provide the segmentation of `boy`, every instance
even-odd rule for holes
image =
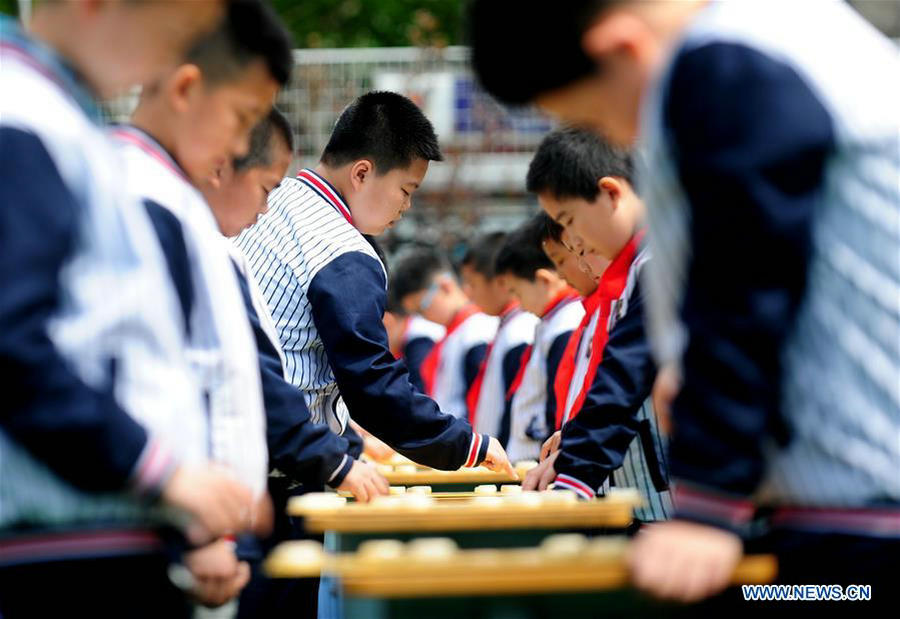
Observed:
[[[364,502],[387,491],[387,484],[372,468],[348,456],[349,446],[347,440],[332,433],[326,425],[312,423],[303,395],[284,378],[283,354],[265,301],[251,277],[247,279],[242,256],[230,243],[244,302],[253,329],[258,350],[266,412],[266,425],[270,470],[278,470],[279,476],[270,476],[268,485],[275,509],[274,534],[259,543],[244,539],[238,548],[239,555],[252,562],[253,578],[241,597],[240,616],[273,616],[279,609],[265,606],[271,600],[288,605],[288,594],[293,592],[291,605],[301,603],[310,617],[315,614],[316,583],[286,579],[268,580],[262,576],[260,563],[271,548],[282,541],[302,536],[285,512],[288,498],[298,492],[290,489],[300,483],[305,488],[322,488],[327,484],[338,489],[351,491],[358,500]],[[253,225],[259,215],[266,211],[266,195],[279,185],[290,163],[293,152],[293,135],[288,121],[275,107],[251,132],[249,152],[221,170],[201,188],[221,231],[226,236],[234,236]],[[297,598],[301,591],[308,593],[301,602]]]
[[[471,422],[476,431],[483,431],[496,436],[503,446],[507,447],[510,435],[510,400],[515,390],[513,383],[521,364],[523,353],[532,344],[537,318],[528,308],[520,308],[507,284],[505,274],[495,272],[496,257],[506,238],[505,233],[497,232],[478,238],[464,256],[460,268],[465,294],[489,316],[497,316],[499,320],[496,333],[488,348],[472,386],[468,390],[466,400]]]
[[[391,350],[395,357],[404,361],[409,370],[411,383],[420,391],[425,392],[425,388],[421,376],[421,364],[436,344],[444,337],[446,330],[442,326],[427,320],[417,314],[408,315],[393,293],[394,285],[389,285],[389,301],[383,320],[388,337]]]
[[[564,228],[542,212],[543,226],[541,233],[541,244],[544,252],[560,273],[582,296],[583,317],[570,337],[557,371],[554,386],[556,404],[555,433],[541,451],[541,460],[558,448],[559,429],[569,420],[582,389],[590,387],[596,369],[597,351],[591,350],[590,345],[594,338],[599,318],[600,290],[597,284],[610,261],[593,254],[578,255],[566,246]]]
[[[659,595],[695,601],[723,588],[751,530],[768,532],[751,544],[779,553],[781,582],[875,582],[898,570],[900,488],[896,439],[900,423],[896,384],[881,380],[900,372],[895,342],[900,311],[896,302],[884,304],[880,291],[896,286],[897,269],[886,257],[897,255],[900,238],[894,225],[898,209],[897,81],[880,78],[899,72],[896,48],[843,2],[818,2],[813,23],[805,3],[694,3],[581,3],[570,15],[579,21],[557,28],[566,41],[552,49],[571,58],[544,56],[544,62],[576,68],[514,98],[539,100],[560,115],[619,130],[621,140],[633,140],[640,126],[649,170],[641,180],[648,203],[651,239],[658,259],[650,272],[654,348],[660,361],[679,366],[684,385],[672,404],[672,471],[678,482],[678,521],[647,531],[633,557],[636,582]],[[546,21],[515,24],[521,45],[504,44],[513,56],[488,52],[496,67],[536,67],[520,55],[531,46],[529,32],[546,32]],[[493,19],[477,19],[486,35]],[[880,67],[879,71],[859,71],[860,66]],[[510,29],[507,14],[496,18]],[[749,526],[758,515],[762,526]]]
[[[544,224],[542,217],[534,217],[510,235],[497,253],[495,268],[497,274],[503,276],[511,292],[519,301],[523,309],[540,318],[533,330],[533,344],[524,355],[516,374],[516,383],[508,392],[511,414],[511,437],[507,450],[512,460],[537,459],[542,443],[555,428],[556,404],[553,388],[564,350],[572,331],[580,321],[584,311],[577,301],[579,296],[557,273],[553,264],[542,251],[539,240]]]
[[[145,206],[159,238],[184,315],[184,338],[195,379],[203,391],[209,428],[208,457],[226,467],[260,496],[265,492],[267,466],[265,413],[256,344],[244,305],[241,288],[212,212],[197,188],[214,170],[217,162],[247,153],[249,133],[257,119],[267,112],[278,87],[287,81],[292,64],[290,42],[274,15],[262,3],[244,2],[230,5],[222,25],[193,45],[184,62],[144,87],[130,126],[118,127],[112,132],[125,165],[126,188]],[[203,603],[217,606],[236,594],[247,580],[247,565],[237,566],[231,546],[222,540],[187,554],[187,565],[205,576],[213,565],[225,566],[222,579],[198,578],[195,596]]]
[[[241,234],[235,242],[243,252],[273,316],[286,357],[286,371],[291,383],[303,392],[314,420],[327,423],[336,432],[342,434],[350,416],[368,431],[411,459],[444,470],[484,462],[489,467],[512,470],[497,440],[473,432],[467,423],[442,413],[433,401],[419,393],[410,383],[407,369],[390,352],[382,321],[386,295],[386,275],[382,262],[362,234],[379,234],[410,208],[410,195],[420,186],[430,161],[442,158],[431,125],[418,108],[403,96],[387,92],[371,92],[357,99],[342,112],[316,170],[303,169],[296,179],[285,179],[269,196],[269,211],[255,226]]]
[[[445,258],[433,250],[421,250],[406,256],[395,268],[395,293],[407,312],[416,313],[445,327],[447,333],[435,346],[422,363],[421,372],[426,393],[435,399],[443,409],[460,418],[467,419],[469,415],[467,396],[474,383],[490,342],[496,332],[498,319],[482,312],[464,293]]]
[[[629,154],[612,147],[600,137],[584,130],[567,129],[553,132],[543,140],[529,168],[527,183],[529,191],[536,193],[543,209],[557,222],[570,225],[573,220],[590,220],[586,227],[591,237],[568,233],[575,250],[583,252],[586,246],[611,262],[598,281],[599,304],[592,319],[594,334],[589,340],[583,333],[578,344],[589,361],[582,387],[573,375],[566,407],[558,451],[547,457],[523,485],[543,487],[555,476],[557,487],[567,487],[588,498],[609,485],[610,476],[614,485],[638,488],[647,505],[635,511],[639,522],[666,519],[671,508],[663,456],[664,451],[649,398],[656,371],[644,332],[639,274],[650,255],[641,245],[643,205],[631,186],[632,166]]]
[[[163,262],[144,213],[115,187],[118,164],[96,122],[100,117],[94,98],[114,95],[134,83],[147,79],[176,59],[191,39],[212,28],[221,17],[222,3],[45,2],[35,8],[29,37],[7,18],[1,19],[0,186],[5,207],[0,218],[0,279],[4,292],[0,306],[0,353],[4,374],[13,386],[3,410],[0,446],[3,456],[0,521],[0,612],[5,616],[59,616],[76,608],[96,617],[119,616],[122,608],[132,608],[134,616],[183,616],[189,611],[185,597],[170,583],[166,528],[175,523],[155,501],[184,509],[193,521],[187,530],[196,541],[246,527],[251,509],[250,491],[229,476],[208,468],[200,437],[203,416],[199,390],[190,382],[177,331],[180,320],[174,291],[165,279]],[[47,581],[56,583],[54,595],[34,595]],[[132,606],[136,597],[146,598],[138,609]]]

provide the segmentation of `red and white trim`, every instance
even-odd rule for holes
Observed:
[[[157,441],[150,438],[136,465],[134,477],[134,485],[140,493],[151,493],[159,492],[164,484],[175,470],[176,463],[172,455]]]
[[[558,474],[554,482],[555,483],[555,487],[569,489],[575,491],[581,498],[588,499],[592,499],[596,496],[596,492],[585,483],[569,475],[563,474]]]
[[[126,126],[114,128],[111,132],[114,138],[120,141],[129,143],[136,146],[167,168],[186,182],[190,184],[191,182],[184,171],[166,151],[153,139],[141,130],[134,127]]]
[[[297,173],[297,178],[303,181],[312,188],[331,204],[349,223],[355,227],[355,224],[350,209],[338,191],[326,180],[312,170],[306,168]]]
[[[840,532],[883,537],[900,537],[900,509],[896,508],[843,508],[792,507],[777,509],[771,518],[771,526],[830,532]]]
[[[749,500],[730,497],[703,491],[680,483],[674,486],[673,501],[678,515],[689,517],[694,514],[698,517],[722,522],[734,527],[738,527],[750,521],[755,514],[756,506]]]
[[[126,554],[161,552],[164,548],[163,541],[155,532],[148,530],[125,530],[121,531],[97,531],[73,533],[51,534],[18,537],[0,542],[0,565],[8,565],[26,562],[28,563],[86,556],[112,556]]]
[[[473,433],[472,440],[470,447],[469,454],[464,465],[466,467],[473,467],[478,464],[477,460],[482,444],[483,438],[481,434]]]

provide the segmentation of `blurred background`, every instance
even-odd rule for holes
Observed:
[[[435,126],[445,155],[445,162],[432,165],[412,209],[396,227],[378,238],[390,256],[418,245],[441,246],[456,260],[466,251],[466,241],[483,232],[511,229],[537,209],[536,201],[524,192],[524,178],[531,155],[541,138],[553,125],[533,108],[511,109],[500,105],[478,88],[469,69],[463,29],[464,2],[460,0],[270,0],[294,36],[296,65],[291,85],[279,95],[278,105],[292,121],[299,146],[294,168],[314,164],[326,142],[331,127],[345,105],[369,89],[401,91],[419,104]],[[849,0],[852,5],[881,30],[900,43],[900,0]],[[134,95],[107,103],[108,114],[113,121],[126,119],[134,103]],[[27,15],[29,1],[0,0],[0,12]]]

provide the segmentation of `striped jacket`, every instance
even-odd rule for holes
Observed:
[[[646,504],[635,513],[638,518],[645,521],[665,519],[671,512],[665,452],[657,427],[655,414],[648,400],[656,373],[645,330],[640,274],[650,260],[649,249],[638,249],[635,237],[609,266],[600,280],[599,290],[621,290],[617,297],[602,299],[598,310],[604,337],[591,339],[595,346],[602,346],[595,374],[580,409],[563,427],[559,455],[555,463],[557,486],[574,490],[586,498],[602,493],[612,485],[637,488]],[[570,388],[580,389],[574,382]]]
[[[269,212],[236,239],[271,311],[285,356],[287,379],[304,394],[314,421],[327,423],[338,434],[347,426],[348,413],[362,426],[409,458],[437,468],[452,469],[483,460],[489,441],[473,433],[467,422],[442,413],[436,404],[410,385],[408,370],[391,354],[382,320],[386,299],[386,277],[384,267],[369,243],[353,225],[350,211],[340,194],[324,179],[311,170],[303,170],[297,178],[287,178],[269,195]]]
[[[647,268],[655,348],[662,359],[681,364],[684,385],[674,404],[670,461],[676,484],[678,515],[744,531],[760,506],[777,508],[772,521],[794,525],[900,536],[900,344],[900,131],[898,127],[900,55],[895,47],[842,1],[815,2],[815,19],[811,21],[807,2],[710,3],[688,28],[647,99],[642,118],[644,165],[638,181],[647,204],[654,261]],[[894,511],[876,522],[858,515],[888,504]]]

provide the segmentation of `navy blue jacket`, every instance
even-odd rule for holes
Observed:
[[[713,43],[685,53],[676,60],[664,106],[666,126],[675,149],[679,176],[690,207],[690,243],[692,254],[680,316],[690,337],[683,358],[684,386],[672,406],[674,434],[670,445],[672,474],[680,480],[727,495],[747,496],[756,488],[764,472],[764,449],[771,440],[784,444],[790,439],[781,412],[781,354],[805,291],[811,244],[811,223],[820,193],[826,161],[834,146],[834,130],[829,113],[795,70],[749,47],[730,43]],[[705,521],[706,515],[680,513]]]
[[[562,429],[560,451],[554,466],[559,475],[572,477],[596,492],[613,471],[621,466],[630,445],[641,429],[637,414],[651,393],[656,371],[644,325],[644,299],[639,282],[634,288],[628,303],[628,312],[619,319],[611,330],[592,384],[576,417],[567,422]]]
[[[74,251],[81,207],[64,182],[44,145],[34,134],[4,126],[0,132],[0,292],[0,372],[7,387],[0,413],[0,423],[5,431],[62,478],[83,489],[98,491],[121,490],[127,485],[148,439],[145,429],[120,407],[113,396],[116,359],[109,359],[109,389],[99,390],[86,385],[73,371],[48,337],[48,324],[61,305],[60,272]]]
[[[355,421],[399,452],[413,460],[439,469],[454,470],[467,462],[473,442],[473,431],[467,422],[442,412],[434,401],[423,394],[412,384],[405,363],[396,359],[390,351],[382,320],[386,303],[385,274],[375,258],[359,252],[348,252],[336,258],[314,276],[307,293],[315,325],[323,344],[342,397]],[[482,437],[476,463],[484,459],[488,445],[487,437]]]

